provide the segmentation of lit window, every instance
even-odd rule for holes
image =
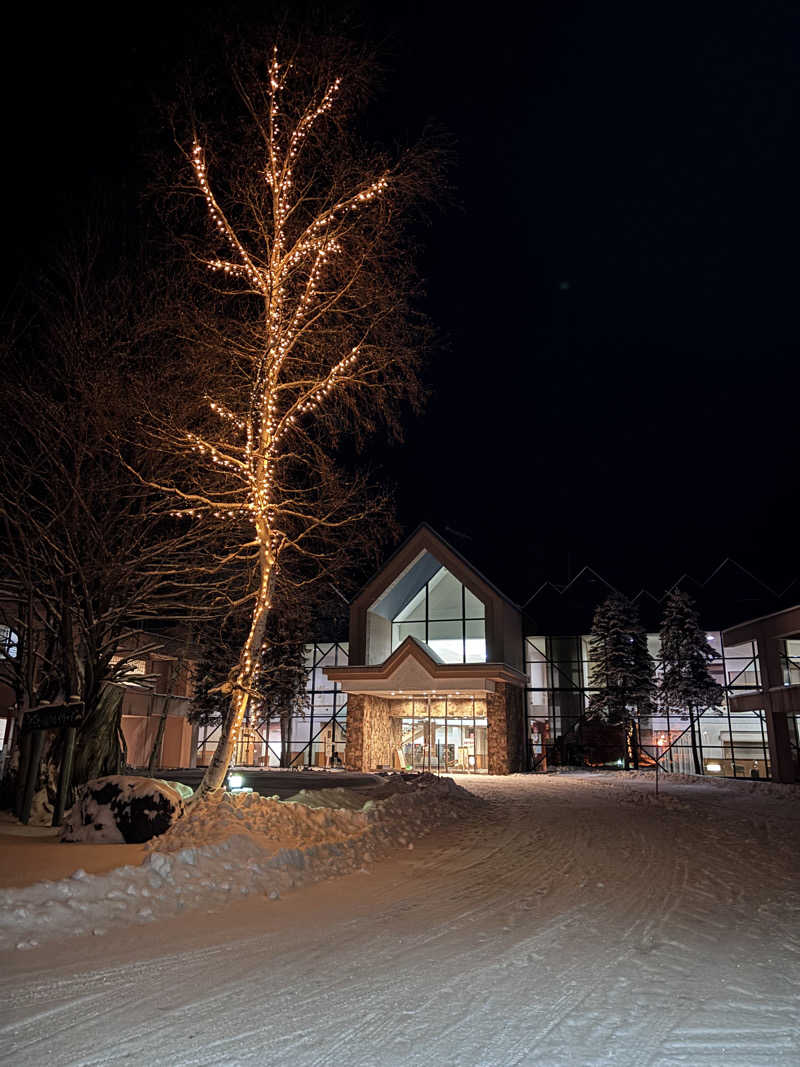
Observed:
[[[7,625],[0,625],[0,658],[16,659],[18,654],[18,647],[19,641],[18,634]]]
[[[392,622],[392,648],[393,652],[409,635],[426,644],[444,663],[486,662],[485,605],[448,571],[442,566],[398,614]]]

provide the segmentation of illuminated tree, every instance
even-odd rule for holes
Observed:
[[[188,157],[197,190],[206,204],[214,249],[210,255],[188,242],[213,279],[198,317],[183,324],[183,333],[196,353],[199,377],[215,385],[206,398],[217,427],[161,428],[161,439],[187,462],[185,478],[164,487],[180,502],[177,514],[199,523],[222,523],[228,551],[248,571],[250,588],[231,610],[247,606],[250,620],[244,642],[221,690],[230,700],[221,738],[197,795],[221,787],[251,700],[257,700],[276,580],[303,585],[327,572],[350,538],[386,500],[384,491],[371,489],[366,471],[347,476],[340,455],[372,431],[400,434],[400,400],[418,400],[416,366],[427,332],[413,306],[418,284],[412,269],[406,227],[409,206],[426,194],[435,180],[437,152],[425,147],[396,157],[365,148],[353,133],[355,112],[367,95],[366,66],[337,44],[328,42],[283,58],[278,50],[236,63],[234,81],[245,121],[226,114],[226,131],[211,139],[197,131]]]
[[[611,724],[624,726],[626,741],[624,757],[626,769],[631,765],[638,767],[637,717],[650,712],[655,688],[653,660],[648,650],[646,634],[640,624],[636,609],[627,598],[614,592],[597,608],[593,620],[590,641],[590,682],[594,691],[590,698],[587,711],[589,717],[597,717]]]

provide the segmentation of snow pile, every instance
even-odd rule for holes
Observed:
[[[76,802],[66,815],[61,839],[65,842],[85,842],[101,844],[141,843],[163,833],[183,814],[185,787],[155,779],[124,776],[109,776],[89,781],[79,788]]]
[[[337,787],[318,790],[302,790],[298,793],[284,800],[284,803],[300,803],[313,808],[326,808],[359,810],[364,806],[365,796],[351,789]]]
[[[780,800],[793,801],[800,801],[800,785],[775,782],[763,779],[717,777],[710,775],[699,775],[686,773],[659,771],[660,782],[673,784],[708,785],[727,790],[734,794],[754,794]],[[655,782],[655,771],[645,771],[620,772],[624,781],[635,782]]]
[[[296,886],[361,870],[379,856],[399,847],[413,847],[412,840],[443,822],[470,815],[483,802],[450,780],[423,775],[408,783],[399,775],[377,788],[378,799],[359,798],[361,809],[323,807],[316,792],[287,803],[253,794],[213,794],[197,802],[165,835],[149,843],[150,854],[140,867],[127,866],[106,874],[90,876],[80,869],[69,879],[0,892],[0,948],[31,948],[51,938],[89,933],[104,934],[113,926],[151,922],[197,907],[214,912],[250,895],[260,895],[269,900]]]

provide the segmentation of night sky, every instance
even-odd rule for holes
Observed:
[[[352,31],[377,43],[389,67],[388,92],[369,117],[388,139],[410,140],[433,118],[455,138],[454,197],[423,234],[429,312],[444,341],[426,373],[431,399],[426,416],[410,425],[405,446],[381,451],[386,477],[398,483],[399,516],[409,530],[425,518],[514,598],[524,600],[546,576],[558,582],[588,563],[632,593],[645,584],[657,590],[686,570],[703,577],[728,555],[780,586],[798,573],[800,342],[797,293],[800,274],[798,81],[800,66],[800,8],[790,3],[546,3],[519,12],[509,4],[484,5],[480,20],[463,5],[403,4],[376,14],[371,4],[345,6]],[[130,216],[147,176],[146,154],[159,136],[152,99],[169,97],[189,51],[213,51],[206,5],[137,4],[118,9],[89,3],[46,13],[32,7],[7,28],[4,98],[6,266],[14,273],[42,255],[103,196]],[[226,4],[240,27],[268,19],[269,5]]]

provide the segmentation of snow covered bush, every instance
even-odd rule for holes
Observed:
[[[89,781],[79,789],[76,803],[66,815],[61,840],[67,842],[115,843],[142,843],[165,832],[183,813],[187,787],[154,779],[114,775]]]

